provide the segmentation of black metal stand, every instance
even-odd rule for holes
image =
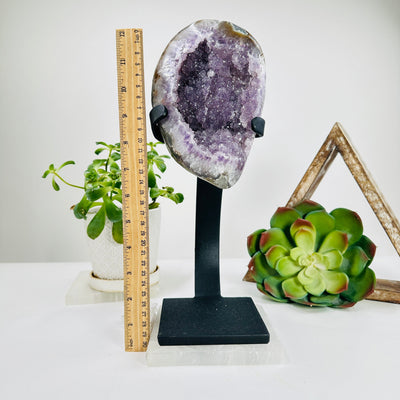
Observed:
[[[158,339],[160,345],[192,345],[269,343],[269,333],[251,298],[247,297],[222,297],[220,293],[219,258],[219,247],[220,215],[222,195],[222,190],[207,182],[198,178],[197,183],[195,250],[195,298],[181,298],[163,299]],[[166,107],[158,106],[151,111],[150,116],[154,135],[158,140],[162,139],[158,126],[158,122],[167,115]],[[264,122],[260,117],[256,122],[258,127]]]

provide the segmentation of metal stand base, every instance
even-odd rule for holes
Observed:
[[[269,343],[269,333],[251,298],[242,297],[236,298],[209,297],[164,299],[161,314],[160,328],[158,334],[158,341],[161,346],[182,345],[230,344]]]

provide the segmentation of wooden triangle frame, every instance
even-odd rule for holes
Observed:
[[[400,257],[400,225],[396,217],[376,185],[367,169],[343,128],[339,123],[335,123],[331,131],[315,157],[287,203],[287,207],[291,207],[304,200],[312,198],[311,197],[339,152],[343,159],[389,238]],[[378,279],[374,293],[367,299],[391,302],[400,303],[400,282],[387,280]],[[249,281],[253,280],[247,273],[243,280]]]

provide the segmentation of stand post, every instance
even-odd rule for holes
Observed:
[[[211,184],[197,177],[196,217],[195,250],[195,297],[214,296],[220,296],[219,256],[220,219],[220,215],[222,195],[222,189],[218,188]]]

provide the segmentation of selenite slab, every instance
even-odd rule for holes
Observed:
[[[222,189],[228,188],[236,183],[242,172],[255,136],[251,128],[251,120],[261,114],[265,91],[265,62],[261,48],[254,38],[245,30],[229,22],[210,20],[201,20],[190,25],[181,31],[171,40],[161,57],[155,72],[153,81],[152,98],[152,106],[163,105],[168,109],[168,116],[160,122],[160,131],[173,158],[190,172]]]
[[[160,309],[158,309],[154,320],[148,348],[146,354],[147,365],[152,366],[188,366],[211,365],[281,365],[289,363],[289,359],[287,354],[283,345],[269,323],[265,313],[261,306],[257,306],[257,309],[270,332],[271,335],[269,344],[216,345],[200,345],[160,346],[158,342],[157,337],[160,320]]]

